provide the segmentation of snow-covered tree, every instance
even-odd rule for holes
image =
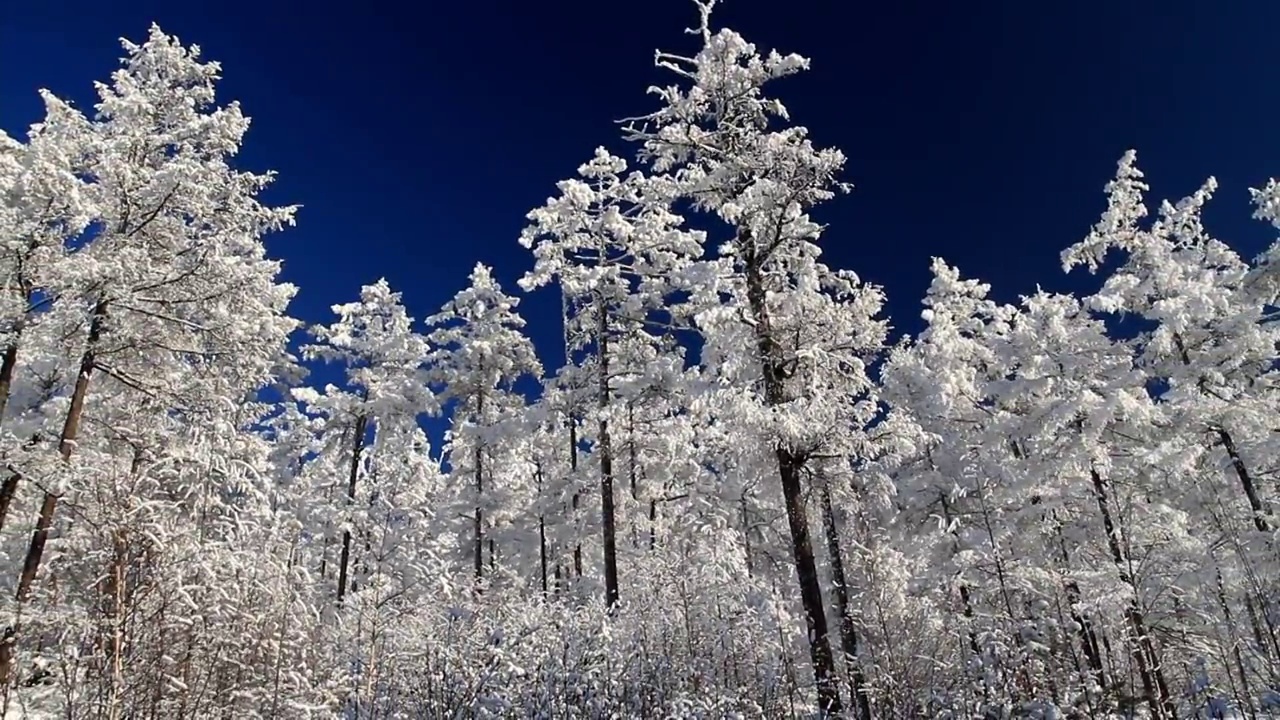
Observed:
[[[293,209],[263,206],[255,197],[271,178],[235,170],[228,165],[249,123],[236,106],[212,109],[218,65],[200,62],[198,48],[186,48],[154,27],[145,44],[124,43],[127,56],[109,84],[100,84],[96,118],[90,123],[49,97],[50,123],[38,129],[27,148],[30,164],[51,166],[48,182],[60,182],[66,190],[49,187],[32,174],[26,181],[22,202],[29,205],[48,194],[47,217],[35,217],[21,239],[33,254],[16,256],[13,282],[32,286],[17,293],[51,299],[64,335],[77,336],[80,347],[60,429],[47,428],[43,435],[54,440],[63,465],[29,454],[20,468],[46,490],[15,593],[19,609],[31,597],[60,498],[92,488],[86,484],[115,453],[108,447],[95,448],[77,463],[70,462],[77,449],[92,445],[81,435],[86,419],[118,429],[110,399],[130,397],[139,408],[164,406],[183,423],[202,423],[229,417],[225,402],[242,402],[271,378],[283,355],[285,338],[295,324],[282,313],[294,289],[276,282],[278,264],[265,258],[261,235],[292,221]],[[0,676],[10,677],[10,657],[17,626],[11,626],[0,650]],[[102,413],[85,411],[91,380],[101,375]]]
[[[297,389],[294,395],[327,420],[322,432],[344,437],[346,461],[342,478],[342,494],[348,507],[340,522],[342,529],[336,577],[336,598],[340,604],[349,589],[353,532],[361,524],[351,513],[364,477],[371,471],[364,453],[370,438],[384,426],[393,430],[415,422],[419,416],[436,411],[436,398],[430,390],[424,364],[429,349],[425,338],[412,329],[413,321],[402,304],[400,294],[392,291],[384,279],[361,288],[359,301],[332,306],[338,320],[331,325],[313,327],[316,342],[302,347],[303,358],[339,363],[345,372],[345,387],[327,385],[321,393],[310,389]],[[365,496],[376,491],[376,487],[364,487]]]
[[[521,244],[533,250],[536,265],[520,282],[527,291],[557,281],[566,305],[565,322],[566,352],[578,368],[576,384],[591,401],[596,419],[592,448],[600,474],[601,522],[606,600],[611,606],[619,600],[615,502],[616,457],[614,409],[627,401],[619,393],[644,386],[652,363],[662,358],[652,329],[673,294],[687,287],[680,284],[693,258],[701,253],[701,234],[681,229],[683,219],[671,211],[672,184],[662,179],[650,179],[636,171],[626,174],[626,161],[598,147],[592,159],[578,168],[579,177],[559,182],[560,195],[528,214],[530,222],[521,236]]]
[[[507,438],[526,403],[514,386],[523,378],[538,378],[542,371],[531,341],[522,332],[525,322],[516,311],[519,300],[504,293],[488,267],[478,263],[470,275],[468,287],[454,296],[440,312],[425,321],[432,329],[427,337],[431,350],[428,360],[432,382],[440,388],[440,401],[452,404],[448,452],[454,476],[471,478],[473,517],[472,550],[474,573],[478,581],[483,576],[485,541],[485,506],[489,507],[490,525],[494,526],[493,514],[499,504],[510,515],[510,505],[495,501],[515,488],[494,486],[494,479],[501,474],[493,465],[499,463],[509,471],[515,463]],[[492,563],[496,551],[492,537],[489,550]]]
[[[842,709],[824,602],[805,503],[805,466],[834,428],[848,428],[841,400],[858,397],[856,378],[847,394],[832,398],[806,385],[806,381],[829,382],[841,373],[808,373],[805,364],[829,370],[861,369],[860,353],[875,347],[885,334],[872,318],[880,306],[879,294],[818,262],[821,226],[809,217],[810,209],[847,188],[836,178],[846,159],[838,150],[815,148],[803,127],[791,125],[784,104],[765,94],[765,85],[808,68],[808,61],[798,55],[764,54],[732,29],[712,30],[709,19],[715,2],[699,2],[701,49],[691,57],[658,52],[657,66],[678,76],[680,83],[653,89],[662,107],[629,123],[627,136],[641,144],[641,154],[658,173],[666,173],[674,193],[727,224],[733,233],[699,275],[709,281],[716,303],[698,312],[697,321],[715,350],[703,359],[731,383],[730,413],[739,417],[770,456],[780,479],[793,556],[808,628],[812,663],[821,707],[834,714]],[[834,298],[851,303],[850,325],[820,328],[822,339],[797,337],[814,306],[832,302]]]

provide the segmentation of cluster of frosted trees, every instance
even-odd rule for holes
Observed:
[[[295,214],[255,199],[271,178],[231,166],[248,122],[236,105],[215,105],[219,68],[155,27],[99,92],[93,117],[46,93],[46,117],[20,142],[0,135],[0,584],[0,674],[6,713],[34,710],[69,718],[793,717],[816,712],[854,718],[1263,717],[1280,703],[1280,560],[1277,555],[1277,312],[1280,278],[1268,256],[1247,263],[1199,222],[1214,182],[1149,217],[1133,154],[1122,158],[1101,220],[1062,260],[1101,274],[1098,291],[1085,297],[1040,292],[1007,306],[987,298],[988,288],[936,260],[920,335],[891,343],[881,290],[822,262],[811,208],[843,191],[841,152],[815,146],[766,89],[808,66],[800,56],[762,53],[733,31],[711,29],[704,0],[695,56],[656,55],[673,84],[652,89],[656,110],[623,126],[630,159],[599,149],[530,216],[520,242],[533,256],[520,290],[560,295],[564,345],[538,360],[517,307],[483,264],[438,314],[416,322],[384,281],[367,286],[325,322],[305,329],[285,312],[292,295],[261,241]],[[1280,185],[1255,191],[1258,218],[1280,223]],[[341,370],[341,383],[310,388],[304,368],[326,363]],[[431,415],[448,421],[442,445],[432,449],[421,423]]]

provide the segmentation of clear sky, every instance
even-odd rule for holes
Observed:
[[[119,35],[142,41],[152,20],[224,64],[221,100],[239,99],[253,120],[242,166],[280,172],[271,201],[303,203],[298,228],[270,238],[269,247],[301,290],[293,313],[309,322],[329,320],[328,305],[353,300],[360,286],[384,275],[422,319],[460,288],[475,261],[490,263],[510,291],[531,260],[515,241],[526,214],[601,143],[625,153],[612,121],[654,108],[644,88],[663,77],[652,68],[653,49],[689,50],[695,40],[681,32],[697,15],[687,0],[457,0],[453,2],[329,4],[250,0],[45,0],[13,3],[0,14],[0,126],[16,135],[39,117],[38,86],[88,106],[93,83],[114,70]],[[930,256],[939,255],[995,285],[998,297],[1068,286],[1056,262],[1060,249],[1082,236],[1103,208],[1102,189],[1124,149],[1134,147],[1157,196],[1182,197],[1212,173],[1222,185],[1207,218],[1221,236],[1254,255],[1271,236],[1268,226],[1250,220],[1247,190],[1280,173],[1275,28],[1280,27],[1280,2],[1179,0],[1049,2],[883,2],[726,0],[716,17],[759,45],[812,57],[811,72],[777,84],[777,91],[818,144],[843,148],[855,192],[822,208],[827,260],[886,286],[897,327],[915,329]],[[556,358],[557,304],[551,291],[541,291],[524,304],[543,354]]]

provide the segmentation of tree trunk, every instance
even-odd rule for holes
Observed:
[[[322,549],[319,567],[319,578],[324,581],[327,577],[328,563],[328,553],[332,540],[332,522],[326,522],[323,533]],[[331,485],[326,485],[324,493],[324,504],[328,504],[332,499],[333,490],[337,487],[337,482]],[[348,426],[343,428],[343,433],[340,440],[339,447],[344,447],[353,428]]]
[[[656,497],[652,497],[649,501],[648,517],[649,523],[649,546],[650,552],[656,548],[656,530],[657,508],[657,501]]]
[[[630,496],[633,503],[639,504],[638,470],[635,423],[634,418],[634,403],[628,403],[628,452],[629,466],[628,470],[629,476]],[[631,522],[632,548],[640,549],[640,541],[638,529],[639,522]]]
[[[1235,631],[1237,624],[1233,618],[1228,600],[1221,570],[1216,569],[1216,583],[1217,597],[1225,622],[1225,628],[1230,640],[1232,656],[1239,676],[1242,690],[1241,697],[1237,697],[1238,702],[1243,699],[1242,704],[1248,717],[1256,717],[1256,712],[1253,706],[1253,696],[1249,681],[1248,674]]]
[[[1271,528],[1267,518],[1269,514],[1257,491],[1255,482],[1238,452],[1232,436],[1224,429],[1218,427],[1216,431],[1228,455],[1239,480],[1252,512],[1252,520],[1255,527],[1260,533],[1269,533]]]
[[[615,511],[613,453],[608,421],[606,415],[610,401],[609,372],[609,342],[607,316],[602,305],[598,310],[598,336],[597,341],[599,353],[598,362],[599,373],[598,382],[598,409],[601,414],[598,423],[598,437],[599,451],[602,524],[602,536],[606,600],[606,605],[611,608],[619,602],[619,595],[616,541],[616,520]]]
[[[99,299],[92,312],[86,346],[79,368],[78,375],[59,440],[59,452],[64,462],[68,464],[74,451],[91,377],[96,367],[96,352],[108,314],[108,301]],[[18,616],[29,597],[40,565],[57,506],[59,496],[46,491],[24,562],[15,594]],[[19,625],[19,618],[15,617],[0,639],[0,684],[7,684],[12,676],[13,652]]]
[[[126,662],[124,655],[126,631],[126,614],[129,610],[130,591],[128,581],[130,538],[127,528],[118,527],[111,532],[112,548],[111,561],[102,579],[101,587],[107,624],[105,642],[109,686],[108,715],[109,720],[117,720],[121,715],[123,694],[125,690],[124,674]],[[141,448],[135,446],[129,476],[136,479],[141,472],[144,456]],[[129,498],[122,498],[121,515],[127,517],[129,513]]]
[[[1224,427],[1213,428],[1226,450],[1252,511],[1254,525],[1261,532],[1266,533],[1270,531],[1266,509],[1259,496],[1253,479],[1237,450],[1232,437]],[[1189,352],[1180,334],[1174,333],[1173,338],[1182,363],[1189,368],[1192,364]],[[1205,380],[1202,376],[1199,387],[1202,394],[1207,394],[1204,386]]]
[[[828,715],[838,716],[843,712],[838,683],[835,678],[834,657],[830,646],[828,625],[813,551],[804,499],[801,472],[805,459],[802,454],[788,447],[778,446],[775,450],[790,532],[798,582],[807,625],[811,659],[820,709]],[[745,257],[747,294],[752,316],[757,358],[761,365],[766,406],[777,406],[786,402],[785,376],[783,351],[773,334],[762,268],[753,252]]]
[[[23,475],[11,465],[5,469],[5,478],[0,487],[0,531],[6,524],[8,513]],[[41,433],[35,433],[28,441],[24,449],[30,449],[38,443],[41,437]]]
[[[6,349],[0,364],[0,421],[2,421],[11,394],[13,378],[15,374],[18,355],[18,345],[25,326],[25,319],[17,322],[13,328],[13,339]]]
[[[1259,606],[1265,602],[1265,597],[1259,597],[1255,603],[1252,588],[1249,592],[1245,592],[1244,597],[1246,612],[1249,618],[1256,645],[1263,657],[1268,659],[1272,658],[1272,647],[1275,639],[1269,624],[1264,628],[1265,616],[1260,617]],[[1260,611],[1265,613],[1266,607],[1262,606]],[[1268,635],[1271,635],[1271,642],[1268,641]]]
[[[871,720],[872,715],[867,684],[859,659],[857,630],[851,613],[847,580],[843,563],[839,531],[836,519],[829,486],[825,480],[821,486],[822,516],[827,548],[830,559],[834,587],[833,594],[840,621],[839,627],[852,699],[856,708],[858,720]]]
[[[958,592],[962,605],[962,613],[967,622],[967,638],[969,647],[975,662],[982,662],[982,653],[974,625],[975,613],[972,602],[971,594],[967,582],[961,579],[958,585]],[[953,524],[953,519],[947,494],[943,492],[939,496],[944,519],[952,539],[952,560],[960,553],[960,541],[959,536]],[[982,682],[982,690],[985,699],[989,694],[988,684],[984,674]]]
[[[1062,525],[1051,512],[1041,512],[1041,521],[1053,521],[1055,539],[1064,577],[1063,586],[1070,616],[1077,629],[1077,633],[1090,673],[1098,684],[1099,689],[1105,691],[1108,683],[1096,634],[1089,619],[1080,612],[1081,591],[1077,582],[1067,576],[1071,567],[1071,558],[1062,529]],[[1016,457],[1020,459],[1024,457],[1023,452],[1015,441],[1011,445]],[[1031,498],[1031,505],[1039,505],[1043,501],[1038,493]],[[1077,659],[1076,664],[1077,672],[1081,670]]]
[[[473,550],[474,573],[477,584],[483,577],[483,553],[484,545],[483,512],[482,508],[484,487],[484,449],[478,437],[477,446],[474,451],[474,483],[476,495],[476,504],[474,509],[473,540],[474,545]],[[478,425],[484,423],[484,403],[485,397],[483,389],[476,394],[476,421]]]
[[[1102,691],[1107,691],[1107,673],[1102,664],[1102,652],[1098,644],[1098,635],[1093,629],[1093,623],[1079,610],[1080,600],[1080,584],[1069,578],[1062,586],[1066,592],[1066,602],[1070,608],[1071,620],[1079,627],[1080,646],[1084,651],[1084,659]],[[1066,540],[1059,529],[1057,536],[1062,552],[1062,564],[1066,570],[1070,571],[1071,557],[1066,548]]]
[[[367,429],[368,417],[363,413],[357,417],[353,437],[353,447],[349,470],[346,504],[349,510],[354,501],[356,493],[360,461],[365,442],[365,437]],[[339,564],[337,591],[337,601],[340,606],[346,594],[351,550],[351,537],[350,518],[344,529]]]
[[[124,690],[124,617],[127,589],[128,540],[125,531],[117,529],[112,534],[112,561],[105,577],[104,591],[107,614],[107,635],[105,645],[109,687],[108,708],[107,718],[114,720],[120,717],[122,697]]]
[[[17,338],[7,347],[0,365],[0,421],[2,421],[11,392],[13,378],[17,363],[18,347]],[[5,478],[0,487],[0,530],[4,527],[10,505],[15,494],[20,478],[18,472],[9,467],[5,472]],[[21,332],[20,326],[15,331]]]
[[[809,635],[810,653],[821,710],[828,715],[837,717],[843,712],[839,689],[835,676],[834,658],[829,642],[829,633],[818,573],[812,547],[801,481],[802,459],[785,448],[778,448],[775,453],[778,460],[792,542],[792,548]]]
[[[476,494],[476,505],[474,509],[473,530],[473,548],[474,574],[477,581],[482,580],[483,570],[483,550],[484,544],[483,521],[483,513],[481,505],[481,500],[483,492],[483,454],[481,448],[477,447],[474,454],[475,469],[474,474],[474,482]]]
[[[1146,628],[1145,618],[1138,597],[1139,591],[1135,579],[1130,572],[1109,505],[1109,495],[1106,482],[1097,471],[1091,469],[1091,476],[1096,500],[1103,520],[1108,546],[1122,582],[1130,587],[1132,596],[1125,612],[1129,633],[1130,649],[1142,684],[1145,697],[1154,719],[1159,720],[1176,717],[1176,711],[1160,666],[1158,656]]]
[[[25,315],[17,321],[12,329],[13,337],[0,362],[0,422],[2,424],[12,390],[12,385],[18,358],[19,344],[27,322]],[[4,482],[0,486],[0,531],[4,527],[9,509],[20,479],[19,473],[10,468],[6,470]],[[19,278],[19,283],[23,288],[23,299],[30,309],[32,294],[28,283]]]
[[[572,497],[572,508],[576,526],[577,520],[577,514],[580,504],[580,496],[577,486],[578,454],[578,447],[576,425],[576,419],[570,414],[569,422],[570,471],[573,478],[574,490]],[[573,554],[574,577],[579,579],[582,575],[582,551],[581,542],[577,535],[575,526],[575,543]]]
[[[548,549],[547,544],[545,516],[542,511],[542,493],[543,479],[541,463],[536,465],[535,473],[539,504],[539,514],[538,518],[539,532],[540,583],[541,591],[545,598],[548,593]]]

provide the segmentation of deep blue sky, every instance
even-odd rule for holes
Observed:
[[[352,299],[360,286],[385,275],[418,318],[427,316],[461,286],[475,261],[490,263],[511,290],[530,259],[515,241],[526,214],[601,143],[622,151],[612,120],[652,109],[645,87],[663,77],[652,68],[653,49],[689,50],[695,10],[687,1],[503,0],[324,6],[271,0],[205,2],[161,0],[48,0],[11,4],[0,17],[0,126],[16,135],[39,117],[38,86],[89,106],[94,82],[116,67],[119,35],[142,40],[152,20],[224,64],[223,100],[238,99],[254,121],[241,164],[280,172],[271,200],[303,203],[298,228],[270,238],[269,247],[301,290],[293,313],[310,322],[329,319],[327,306]],[[930,255],[940,255],[994,284],[1000,297],[1064,285],[1057,253],[1085,233],[1103,207],[1102,189],[1124,149],[1135,147],[1157,195],[1181,197],[1212,173],[1222,185],[1209,218],[1220,234],[1255,254],[1270,237],[1270,228],[1251,220],[1246,189],[1280,172],[1280,142],[1275,127],[1280,91],[1273,73],[1280,3],[1190,0],[950,3],[728,0],[716,17],[760,45],[811,56],[814,69],[775,88],[819,144],[843,148],[856,191],[822,209],[828,261],[886,286],[897,326],[915,328]],[[544,353],[553,350],[558,331],[554,295],[543,290],[525,305]]]

